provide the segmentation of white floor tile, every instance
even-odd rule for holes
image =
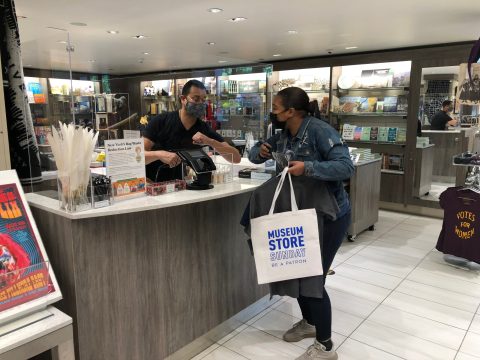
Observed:
[[[192,358],[190,359],[193,360],[198,360],[206,358],[204,357],[206,356],[215,350],[221,345],[218,344],[214,344],[199,354]]]
[[[429,236],[436,237],[440,234],[442,226],[437,224],[427,224],[423,226],[413,225],[415,224],[400,223],[402,224],[397,225],[396,228],[397,229],[415,232],[426,234]]]
[[[387,249],[382,248],[381,245],[376,247],[373,243],[363,249],[357,254],[359,255],[372,258],[384,260],[387,262],[398,265],[416,266],[421,260],[417,257],[407,255]]]
[[[372,270],[366,269],[361,268],[347,264],[342,264],[335,269],[337,275],[338,275],[352,279],[361,281],[365,283],[374,285],[393,290],[402,280],[402,278],[397,277],[377,272]]]
[[[215,350],[202,359],[205,360],[243,360],[248,359],[239,354],[232,351],[227,348],[224,347],[220,347]]]
[[[335,254],[335,259],[340,260],[346,260],[360,251],[365,248],[365,245],[359,245],[355,243],[344,243],[338,250],[336,256]]]
[[[412,230],[410,227],[405,228],[405,226],[401,227],[399,225],[381,237],[391,236],[404,238],[409,239],[416,238],[422,241],[428,241],[436,244],[438,238],[439,232],[432,233],[430,232],[425,232],[416,230]]]
[[[456,357],[455,360],[480,360],[480,357],[476,357],[463,353],[459,352]]]
[[[473,356],[480,357],[480,334],[472,333],[473,332],[468,332],[462,345],[460,349],[460,352]]]
[[[379,349],[407,360],[453,360],[456,354],[456,351],[448,348],[387,327],[367,320],[352,334],[351,338]]]
[[[274,309],[282,312],[288,315],[295,317],[297,320],[302,318],[302,316],[300,308],[296,299],[291,298],[287,298],[282,304]]]
[[[217,342],[218,344],[222,345],[226,342],[231,339],[242,331],[248,327],[248,325],[244,324],[238,328],[233,331]]]
[[[429,270],[417,268],[406,278],[412,281],[437,287],[451,291],[460,293],[474,297],[480,298],[480,288],[474,283],[461,279],[457,279],[437,273],[435,273]]]
[[[440,345],[448,347],[454,350],[458,350],[466,333],[466,331],[415,315],[382,304],[368,319],[369,320],[408,334],[433,342]]]
[[[348,292],[340,291],[326,287],[331,301],[332,307],[341,311],[357,316],[361,318],[366,318],[377,307],[380,302],[372,301],[352,294]]]
[[[375,249],[386,251],[391,253],[395,255],[396,254],[404,255],[415,258],[419,259],[423,259],[432,249],[421,249],[404,245],[394,244],[378,240],[369,245],[368,250]]]
[[[345,263],[351,265],[394,276],[403,278],[409,274],[414,268],[415,264],[398,264],[392,261],[391,262],[392,257],[387,255],[381,256],[377,254],[369,254],[365,251],[355,255],[345,261]],[[368,250],[368,246],[367,248],[364,250]]]
[[[337,351],[340,360],[345,360],[400,360],[401,358],[388,353],[352,339],[348,338],[341,346]]]
[[[480,299],[478,298],[436,287],[408,280],[404,280],[395,291],[406,294],[426,300],[474,313],[480,304]]]
[[[377,286],[369,284],[364,283],[359,281],[347,278],[337,274],[327,279],[326,285],[327,289],[332,289],[349,293],[356,296],[378,303],[382,301],[390,292],[390,290]]]
[[[433,249],[437,242],[431,239],[427,239],[420,237],[413,236],[407,237],[401,235],[397,233],[393,235],[390,231],[389,233],[383,235],[376,240],[380,242],[390,243],[396,245],[403,246],[407,246],[428,251]]]
[[[456,327],[460,329],[467,330],[473,318],[474,314],[461,310],[440,304],[432,302],[397,292],[393,292],[383,303],[384,304],[412,314],[413,314],[432,320],[448,325]]]
[[[480,334],[480,315],[476,315],[469,329],[469,332],[471,332],[475,333]]]
[[[439,274],[443,276],[447,276],[451,278],[460,280],[465,281],[469,281],[473,283],[480,289],[480,273],[474,271],[470,271],[453,267],[443,261],[443,254],[436,251],[429,254],[427,258],[419,264],[418,269],[428,270],[431,274]]]
[[[406,219],[402,222],[405,224],[423,227],[423,226],[428,225],[433,225],[437,226],[441,231],[443,220],[441,219],[425,217],[411,217]]]
[[[250,325],[252,324],[262,317],[264,316],[271,311],[272,311],[272,308],[267,308],[245,323],[248,325]]]
[[[292,360],[304,353],[304,349],[295,345],[286,342],[253,327],[249,327],[243,331],[237,336],[225,343],[224,347],[236,352],[249,359],[262,360],[271,360],[275,359]]]

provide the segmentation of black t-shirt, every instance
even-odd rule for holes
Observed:
[[[208,124],[199,119],[189,130],[186,129],[180,119],[179,111],[174,111],[161,114],[154,117],[150,120],[145,130],[143,135],[154,143],[152,150],[159,150],[172,151],[184,149],[200,148],[201,146],[194,144],[192,138],[198,131],[209,137],[220,142],[226,141],[221,136],[210,128]],[[154,181],[164,181],[182,178],[182,166],[178,166],[174,168],[170,168],[159,160],[146,165],[146,174],[148,178]]]
[[[444,210],[444,217],[442,229],[437,242],[436,249],[446,254],[450,254],[459,257],[478,263],[480,263],[480,240],[479,236],[480,230],[480,218],[476,218],[480,211],[480,195],[470,190],[461,190],[463,187],[450,187],[440,195],[440,205]]]
[[[434,130],[445,130],[446,128],[446,124],[452,119],[445,111],[441,110],[440,110],[432,117],[431,122],[431,129]]]

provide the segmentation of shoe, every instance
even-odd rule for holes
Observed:
[[[296,359],[297,360],[313,360],[317,359],[336,360],[338,359],[338,356],[336,352],[333,348],[329,351],[326,350],[325,346],[316,340],[315,340],[313,345],[312,345],[308,348],[306,352]]]
[[[283,340],[287,342],[296,342],[300,341],[305,338],[311,338],[316,336],[316,330],[315,326],[311,325],[304,319],[293,325],[293,327],[286,332],[283,336]]]

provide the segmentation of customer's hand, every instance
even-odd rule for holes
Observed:
[[[272,146],[269,143],[265,142],[260,146],[260,154],[259,152],[260,157],[269,159],[272,158],[271,150]]]
[[[305,168],[304,162],[300,161],[291,161],[290,160],[289,165],[288,173],[295,176],[300,176],[304,174]]]
[[[160,151],[159,150],[158,155],[159,160],[166,164],[171,168],[178,166],[181,162],[181,160],[177,154],[172,152],[166,151]]]

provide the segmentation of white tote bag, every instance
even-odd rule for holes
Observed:
[[[320,247],[317,215],[315,209],[298,210],[290,174],[288,174],[290,186],[291,202],[291,211],[273,214],[275,204],[283,186],[289,168],[284,168],[274,195],[269,214],[258,218],[251,219],[251,233],[258,283],[261,284],[319,275],[323,275],[321,252]]]

